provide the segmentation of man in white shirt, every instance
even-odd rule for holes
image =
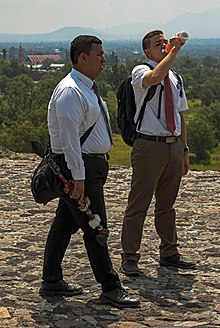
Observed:
[[[96,280],[101,284],[102,292],[100,296],[101,302],[118,307],[135,307],[139,305],[139,301],[127,293],[122,287],[118,275],[113,269],[106,241],[108,234],[106,212],[104,201],[103,187],[108,173],[108,155],[112,145],[112,139],[109,127],[107,108],[98,95],[97,97],[94,81],[102,72],[105,61],[101,40],[94,36],[82,35],[75,38],[71,44],[70,53],[73,69],[56,87],[51,97],[48,108],[48,124],[52,151],[56,156],[56,161],[59,166],[64,177],[71,182],[72,187],[69,193],[61,197],[56,211],[56,215],[49,232],[45,249],[42,286],[40,290],[40,295],[45,296],[63,295],[70,296],[82,293],[82,286],[70,286],[63,279],[63,274],[61,265],[67,247],[70,241],[71,235],[82,229],[84,234],[83,238],[90,263]],[[90,227],[88,216],[78,209],[79,202],[84,200],[84,196],[89,197],[91,204],[90,208],[92,212],[100,217],[105,236],[100,235],[99,229]],[[82,145],[81,138],[90,128],[90,132]]]
[[[178,37],[174,36],[170,41],[172,46],[171,52],[167,53],[166,48],[168,41],[161,30],[154,30],[145,35],[142,42],[144,53],[149,59],[150,68],[146,65],[137,65],[132,72],[132,84],[134,92],[137,111],[135,117],[137,119],[144,100],[150,87],[157,86],[154,96],[146,105],[141,125],[137,127],[138,137],[134,143],[131,156],[131,162],[133,170],[132,179],[127,208],[125,213],[122,230],[122,258],[121,271],[128,275],[138,275],[142,273],[138,266],[140,255],[139,251],[141,243],[144,221],[153,196],[155,193],[155,224],[156,230],[161,240],[160,247],[160,264],[166,266],[173,266],[185,269],[195,268],[195,262],[186,260],[178,252],[177,234],[175,221],[176,217],[173,205],[177,197],[182,175],[187,174],[189,165],[184,111],[188,109],[186,98],[182,84],[183,82],[170,70],[181,47]]]

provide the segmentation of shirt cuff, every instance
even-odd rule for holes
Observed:
[[[73,180],[85,180],[85,168],[81,169],[71,169],[71,172]]]

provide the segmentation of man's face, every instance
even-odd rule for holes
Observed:
[[[92,45],[92,48],[89,55],[85,55],[86,57],[86,75],[92,79],[93,80],[97,78],[101,73],[104,67],[104,62],[105,64],[106,60],[104,56],[104,52],[101,44],[96,44],[96,43]]]
[[[158,34],[160,35],[154,35],[151,39],[150,47],[148,48],[144,51],[148,58],[155,61],[155,62],[159,62],[168,54],[163,52],[163,50],[165,50],[166,45],[168,42],[168,41],[163,34]]]

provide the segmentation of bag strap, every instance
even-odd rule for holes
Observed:
[[[80,140],[80,145],[82,146],[90,134],[96,123],[96,122],[91,126],[90,127],[81,137]],[[50,134],[49,136],[49,140],[48,145],[46,151],[46,156],[47,154],[52,152],[50,140]]]
[[[96,122],[81,136],[80,141],[80,143],[81,147],[86,140],[90,134],[92,130],[96,123]]]
[[[34,152],[35,153],[42,158],[43,158],[47,155],[51,153],[52,153],[50,138],[50,135],[48,135],[48,144],[45,152],[40,142],[33,140],[31,140],[31,145]],[[82,146],[84,142],[85,142],[92,130],[96,123],[96,121],[82,136],[80,139],[80,145]]]

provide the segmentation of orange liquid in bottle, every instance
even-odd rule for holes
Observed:
[[[189,36],[187,32],[178,32],[174,35],[178,37],[180,44],[183,44],[188,40]],[[166,52],[170,52],[170,51],[172,48],[171,44],[168,42],[166,46]]]

